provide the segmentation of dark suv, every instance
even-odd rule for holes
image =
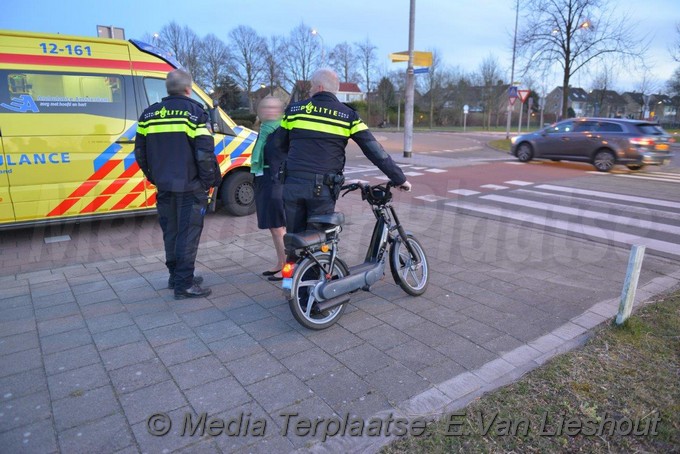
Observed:
[[[598,171],[608,172],[617,164],[622,164],[633,170],[639,170],[645,165],[660,165],[668,163],[672,156],[670,149],[674,139],[656,123],[640,120],[605,118],[574,118],[559,122],[536,132],[520,135],[511,139],[512,143],[511,153],[523,163],[535,158],[589,162],[593,164]]]

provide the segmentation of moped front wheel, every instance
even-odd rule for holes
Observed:
[[[313,290],[316,285],[327,280],[325,271],[312,259],[306,258],[297,265],[293,278],[293,284],[291,290],[291,296],[288,300],[291,311],[295,319],[304,327],[315,330],[322,330],[336,323],[344,311],[344,304],[324,311],[319,311],[316,299],[313,294]],[[337,259],[330,274],[330,280],[338,279],[347,276],[349,272],[343,262]],[[330,254],[320,253],[314,257],[327,270],[330,263]]]
[[[412,256],[401,237],[396,237],[391,247],[390,256],[391,273],[396,283],[409,295],[416,296],[422,295],[426,290],[429,278],[429,268],[425,252],[418,240],[412,234],[407,234],[407,240],[413,251],[416,256]]]

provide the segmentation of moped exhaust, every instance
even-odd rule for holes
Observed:
[[[316,304],[316,308],[319,312],[323,312],[334,308],[347,303],[351,300],[349,295],[342,295]]]

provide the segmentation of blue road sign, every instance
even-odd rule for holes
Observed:
[[[421,68],[415,68],[414,70],[414,74],[427,74],[429,71],[429,67],[423,67]]]

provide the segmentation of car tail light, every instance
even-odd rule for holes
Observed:
[[[293,263],[286,263],[283,267],[281,272],[283,278],[292,278],[294,271],[295,264]]]
[[[639,146],[654,146],[655,142],[654,139],[641,137],[642,138],[631,138],[630,141],[631,144]]]

